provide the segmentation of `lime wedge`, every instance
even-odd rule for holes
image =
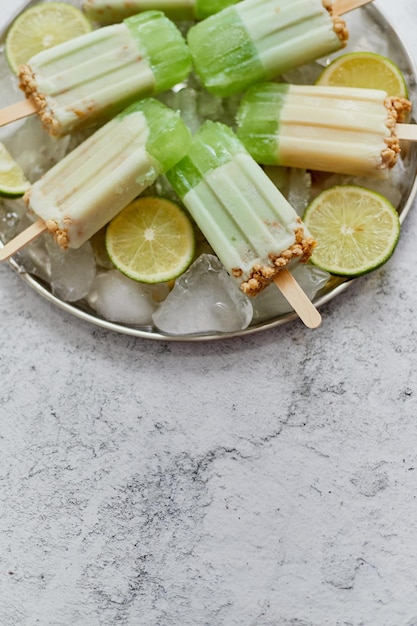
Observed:
[[[19,66],[28,62],[31,57],[41,51],[91,31],[92,26],[81,10],[72,5],[61,2],[49,2],[36,5],[22,12],[13,22],[7,34],[5,44],[6,57],[13,72],[17,73]]]
[[[388,200],[374,191],[355,185],[331,187],[319,194],[307,208],[303,218],[305,224],[318,243],[310,259],[316,266],[335,275],[352,277],[364,274],[381,266],[390,258],[398,241],[400,230],[398,213]]]
[[[195,245],[194,228],[189,218],[179,206],[171,201],[160,197],[142,197],[132,202],[113,219],[107,227],[106,236],[106,245],[109,256],[116,268],[129,277],[140,282],[151,283],[165,282],[174,279],[187,269],[193,258]]]
[[[11,197],[18,197],[23,195],[30,186],[29,182],[26,178],[20,166],[16,162],[7,150],[4,145],[0,143],[0,196]]]
[[[380,89],[386,91],[389,96],[407,97],[408,91],[404,76],[399,68],[389,59],[376,53],[370,52],[352,52],[340,56],[333,61],[321,74],[316,82],[319,85],[354,87]]]

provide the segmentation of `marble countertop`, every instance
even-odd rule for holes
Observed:
[[[323,325],[312,332],[296,321],[261,334],[210,343],[175,343],[155,342],[112,333],[83,322],[58,309],[30,289],[6,264],[0,266],[1,328],[0,365],[0,626],[417,626],[417,567],[415,559],[417,503],[417,277],[417,211],[412,210],[404,223],[401,240],[393,258],[382,269],[355,282],[350,289],[323,307]],[[417,60],[417,6],[406,0],[377,0]],[[18,4],[13,0],[2,0],[1,20],[5,23]]]

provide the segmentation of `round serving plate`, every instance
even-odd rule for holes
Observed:
[[[98,316],[85,302],[69,303],[61,300],[52,293],[49,284],[24,269],[14,257],[8,263],[32,289],[58,307],[78,318],[108,330],[142,338],[163,341],[207,341],[247,335],[267,330],[287,323],[297,317],[293,311],[251,325],[246,329],[240,331],[225,333],[207,333],[184,335],[169,335],[161,333],[152,327],[139,327],[110,322]],[[371,4],[351,12],[345,17],[350,33],[348,46],[340,54],[356,50],[368,50],[380,53],[392,59],[404,73],[409,87],[410,99],[416,101],[416,72],[414,62],[402,40],[383,13],[375,6]],[[411,144],[407,150],[401,175],[401,197],[397,207],[402,223],[410,210],[417,192],[417,144]],[[346,279],[333,277],[317,294],[314,300],[315,305],[319,308],[346,290],[355,279]],[[14,77],[3,72],[0,75],[0,107],[7,106],[17,100],[16,92],[10,96],[10,81],[16,81]],[[0,60],[5,66],[4,53],[4,42],[8,27],[7,25],[0,35]],[[22,10],[39,3],[35,0],[24,4]],[[68,0],[71,5],[80,6],[78,0]],[[331,55],[325,62],[330,62],[336,55]]]

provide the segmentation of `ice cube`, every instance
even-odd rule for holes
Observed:
[[[317,61],[299,66],[288,71],[280,77],[280,82],[287,82],[291,84],[314,84],[323,70],[323,65],[327,65],[329,61],[327,59],[320,59]]]
[[[198,106],[198,112],[202,120],[203,119],[222,120],[224,114],[223,101],[220,97],[200,91],[199,93]]]
[[[88,241],[77,249],[62,250],[50,237],[47,241],[47,247],[50,257],[51,285],[52,293],[57,297],[68,302],[74,302],[85,298],[89,292],[96,272],[96,266],[94,253],[91,245]]]
[[[47,134],[43,128],[38,116],[31,116],[25,120],[25,122],[13,135],[13,141],[8,142],[6,139],[4,143],[12,155],[22,168],[26,176],[30,182],[34,182],[38,179],[57,162],[61,160],[68,151],[71,139],[69,136],[58,139]]]
[[[10,69],[6,56],[4,53],[4,45],[0,45],[0,82],[1,86],[0,101],[0,109],[13,105],[22,101],[22,93],[18,86],[19,81],[16,75]],[[26,122],[21,119],[0,127],[0,141],[6,144],[8,142],[12,140],[16,131]]]
[[[0,108],[13,104],[22,99],[22,95],[18,85],[18,78],[14,73],[10,71],[10,67],[7,61],[7,58],[5,54],[0,54],[0,80],[2,87],[0,102]],[[0,51],[4,52],[4,47],[0,46]]]
[[[159,97],[166,105],[176,110],[179,110],[182,118],[192,133],[196,132],[201,124],[201,120],[198,113],[197,106],[197,94],[195,89],[188,87],[183,87],[177,91],[170,91],[166,92]]]
[[[106,272],[102,271],[96,275],[87,298],[88,303],[100,315],[109,321],[142,326],[152,324],[152,314],[160,301],[164,299],[169,291],[168,287],[165,283],[156,285],[149,285],[137,282],[131,279],[114,269]]]
[[[164,175],[158,177],[153,186],[149,187],[142,195],[155,195],[163,197],[171,200],[176,203],[181,204],[181,201]]]
[[[399,161],[395,167],[387,173],[386,177],[379,178],[377,177],[365,177],[349,175],[335,174],[330,175],[319,172],[314,172],[314,181],[312,191],[314,196],[326,189],[339,185],[354,185],[368,188],[380,194],[389,200],[396,208],[400,205],[401,201],[402,190],[401,179],[399,175],[402,170],[403,173],[401,161]]]
[[[383,55],[392,58],[391,49],[391,42],[393,38],[389,36],[384,24],[374,19],[365,11],[353,11],[343,16],[351,35],[343,52],[362,51],[374,50]]]
[[[303,169],[294,168],[290,168],[288,175],[288,188],[286,194],[287,199],[299,216],[303,216],[304,213],[310,201],[310,193],[312,184],[311,175],[309,172]]]
[[[278,289],[275,284],[271,284],[253,299],[254,317],[254,321],[258,322],[267,320],[289,312],[293,310],[291,306]],[[318,291],[329,281],[330,274],[318,268],[311,264],[300,263],[290,271],[310,300],[313,300]]]
[[[302,216],[311,200],[310,196],[312,183],[311,173],[304,169],[281,167],[283,166],[264,166],[264,170],[267,175],[275,185],[287,199],[298,215]]]
[[[15,259],[22,271],[23,271],[38,277],[47,282],[50,283],[51,275],[51,267],[47,245],[47,241],[50,236],[48,233],[45,233],[21,249],[15,257]]]
[[[238,285],[227,273],[216,256],[208,254],[202,254],[182,276],[178,278],[172,291],[156,311],[153,316],[154,323],[161,331],[175,335],[183,335],[199,333],[234,332],[244,329],[251,323],[253,312],[252,302],[239,289]]]
[[[26,213],[26,204],[20,199],[9,200],[3,197],[0,201],[0,237],[3,242],[6,242],[13,238],[20,230],[19,225],[23,217]]]

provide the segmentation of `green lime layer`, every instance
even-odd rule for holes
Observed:
[[[253,158],[260,163],[268,165],[273,165],[277,163],[280,112],[287,96],[289,85],[285,84],[264,83],[251,87],[241,101],[237,115],[237,135]]]
[[[183,199],[187,193],[198,185],[204,178],[207,173],[232,160],[235,154],[247,152],[230,128],[218,122],[206,121],[193,138],[192,143],[187,155],[172,168],[167,174],[167,178],[180,198]]]
[[[227,96],[243,90],[247,85],[267,79],[266,73],[254,44],[238,14],[235,6],[231,6],[193,26],[188,32],[187,40],[196,71],[206,89],[219,96]]]
[[[178,111],[174,111],[157,100],[151,98],[147,98],[133,104],[117,116],[121,118],[136,112],[142,112],[146,119],[149,131],[148,138],[146,144],[146,151],[161,164],[161,172],[165,172],[181,159],[187,151],[191,143],[191,133],[182,120]]]
[[[200,20],[208,17],[217,13],[225,8],[235,4],[241,0],[195,0],[195,17]]]
[[[124,20],[124,24],[128,27],[140,50],[145,56],[152,70],[155,80],[155,93],[160,93],[185,79],[191,71],[191,57],[186,42],[175,24],[159,11],[146,11]]]

